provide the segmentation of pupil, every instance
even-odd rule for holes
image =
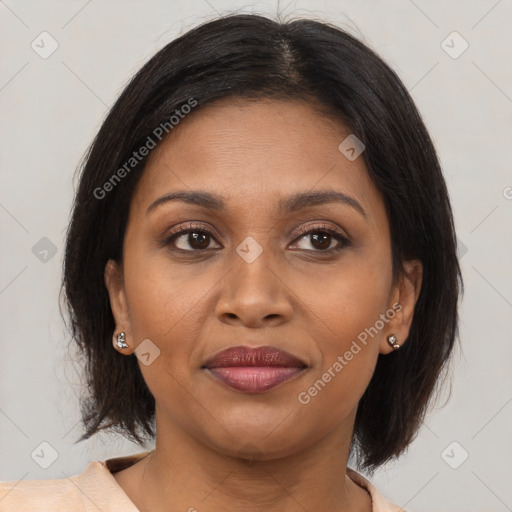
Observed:
[[[325,249],[329,247],[330,243],[330,235],[326,234],[314,234],[310,235],[313,237],[314,242],[319,242],[319,247],[316,248],[318,248]],[[315,243],[312,244],[315,246]]]
[[[193,247],[206,248],[208,245],[208,239],[207,241],[208,236],[206,233],[195,232],[191,233],[190,232],[191,239],[192,237],[192,242],[189,244]]]

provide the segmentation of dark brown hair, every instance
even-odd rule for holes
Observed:
[[[402,452],[416,436],[439,379],[444,374],[458,333],[458,299],[463,284],[456,252],[456,239],[449,197],[433,143],[411,97],[395,73],[374,52],[356,38],[330,24],[304,19],[280,22],[256,15],[229,15],[198,26],[166,45],[132,78],[106,117],[84,160],[67,235],[63,282],[72,336],[84,357],[88,393],[82,397],[82,418],[85,430],[79,442],[104,429],[115,431],[140,444],[155,437],[155,401],[140,372],[137,357],[122,357],[111,345],[115,325],[104,280],[104,270],[107,259],[121,260],[123,241],[131,198],[147,159],[141,158],[115,183],[112,178],[160,126],[178,113],[192,97],[196,110],[217,99],[229,97],[295,99],[319,103],[328,114],[342,121],[366,146],[363,156],[369,175],[384,198],[390,226],[394,276],[401,275],[403,260],[420,259],[423,265],[423,281],[407,343],[401,349],[386,356],[380,355],[371,381],[360,401],[355,423],[352,451],[357,457],[358,466],[371,471]],[[108,193],[99,192],[110,179]]]

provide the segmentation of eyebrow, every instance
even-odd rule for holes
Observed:
[[[279,201],[278,206],[282,213],[294,212],[307,207],[330,203],[340,203],[351,207],[358,212],[366,219],[367,213],[356,199],[343,193],[332,190],[321,190],[312,192],[299,192],[292,195]],[[190,204],[201,206],[207,209],[218,211],[226,211],[226,204],[222,197],[218,195],[201,191],[176,191],[164,195],[153,202],[146,211],[146,216],[162,205],[172,201],[181,201]]]

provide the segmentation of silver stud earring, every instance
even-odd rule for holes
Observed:
[[[125,338],[126,334],[123,330],[122,332],[118,333],[117,336],[117,340],[116,342],[118,347],[122,349],[124,348],[128,348],[129,346],[126,342]]]
[[[400,346],[397,342],[397,338],[394,334],[390,334],[392,335],[387,336],[387,341],[390,346],[393,347],[394,350],[396,350],[400,348]]]

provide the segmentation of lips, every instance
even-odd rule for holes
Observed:
[[[254,348],[243,346],[239,346],[226,349],[216,354],[207,361],[203,366],[210,374],[232,388],[249,393],[257,393],[271,389],[303,372],[307,366],[303,361],[285,351],[269,346]]]

